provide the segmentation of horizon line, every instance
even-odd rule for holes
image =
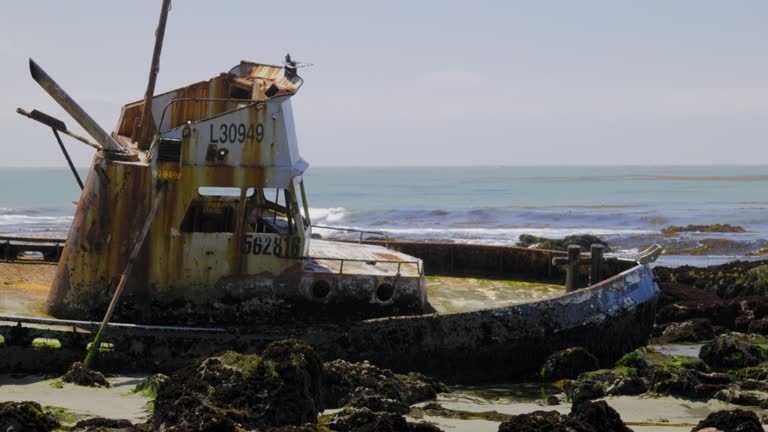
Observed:
[[[631,167],[635,168],[650,167],[759,167],[768,167],[768,162],[763,163],[657,163],[651,164],[633,163],[599,164],[486,164],[467,164],[403,165],[371,164],[342,164],[338,165],[330,164],[310,164],[309,168],[315,167],[318,168],[545,168],[585,168],[592,167],[607,168],[614,167],[618,168],[623,167]],[[8,166],[0,165],[0,169],[69,169],[67,165],[61,166],[48,165],[32,166]],[[83,169],[87,170],[91,166],[75,166],[78,170]]]

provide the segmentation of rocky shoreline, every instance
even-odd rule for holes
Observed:
[[[763,431],[759,410],[768,408],[768,284],[768,261],[756,262],[737,262],[706,268],[684,267],[654,269],[661,289],[654,333],[656,343],[702,343],[698,358],[668,354],[648,346],[625,355],[609,369],[599,369],[595,356],[578,346],[554,354],[543,364],[539,373],[527,380],[558,389],[538,402],[542,409],[512,415],[493,411],[464,411],[445,407],[435,398],[449,390],[439,381],[418,373],[398,374],[366,362],[355,363],[342,360],[322,361],[309,344],[292,340],[274,342],[258,355],[227,352],[202,360],[167,377],[154,375],[138,384],[135,391],[151,396],[151,415],[143,422],[98,418],[67,422],[33,402],[0,402],[0,431],[15,430],[52,431],[56,430],[129,432],[142,431],[438,431],[434,418],[478,419],[497,424],[499,432],[536,431],[604,432],[633,430],[604,398],[618,397],[658,398],[667,396],[692,401],[714,400],[744,409],[730,409],[711,413],[686,430]],[[62,380],[106,388],[110,383],[77,364]]]

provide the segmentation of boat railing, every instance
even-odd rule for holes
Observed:
[[[60,257],[66,238],[38,237],[4,235],[0,235],[0,259],[7,261],[13,261],[19,258],[20,254],[27,252],[38,253],[42,255],[42,260],[55,262]]]
[[[318,257],[306,256],[298,258],[304,261],[320,261],[324,260],[331,261],[338,261],[340,264],[338,274],[343,274],[345,262],[362,262],[370,265],[383,264],[397,264],[397,270],[395,276],[399,277],[401,274],[402,265],[415,265],[417,272],[421,277],[422,273],[421,262],[417,260],[417,261],[388,260],[366,259],[341,258],[329,257]]]
[[[364,230],[352,228],[347,228],[327,226],[316,225],[312,225],[313,228],[327,229],[332,230],[359,233],[358,244],[360,244],[363,242],[365,234],[373,234],[383,236],[385,243],[385,247],[388,248],[389,246],[389,241],[388,234],[382,231],[378,231]]]

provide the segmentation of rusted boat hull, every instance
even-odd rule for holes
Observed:
[[[303,325],[273,325],[239,330],[175,328],[139,326],[111,326],[108,341],[115,349],[97,356],[97,367],[106,371],[169,371],[183,366],[196,358],[225,350],[257,352],[272,340],[295,338],[307,341],[326,359],[344,358],[353,361],[368,360],[375,364],[401,371],[419,371],[439,376],[449,382],[492,380],[515,378],[535,370],[540,366],[547,355],[569,346],[583,346],[597,356],[603,366],[610,365],[623,354],[648,342],[654,322],[658,289],[648,265],[638,265],[596,285],[547,300],[499,308],[452,314],[411,316],[344,323]],[[73,323],[68,329],[35,328],[27,323],[21,327],[0,326],[6,341],[0,348],[0,369],[33,372],[63,370],[74,360],[80,360],[92,333],[72,331]],[[58,339],[63,347],[57,349],[29,348],[31,340],[39,337]],[[88,329],[88,323],[79,323],[77,327]]]

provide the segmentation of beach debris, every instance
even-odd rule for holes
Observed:
[[[720,411],[710,414],[703,420],[698,423],[690,432],[702,431],[708,428],[718,431],[729,432],[763,432],[764,430],[757,415],[754,412],[738,409],[727,411]]]
[[[750,336],[737,333],[731,333],[719,336],[702,346],[699,357],[709,365],[716,368],[731,369],[739,369],[758,365],[768,359],[766,351],[756,344]]]
[[[109,388],[110,384],[106,379],[103,374],[87,367],[82,362],[75,362],[65,374],[62,378],[62,381],[80,386],[99,387],[104,387]]]
[[[523,234],[519,236],[518,246],[525,247],[551,250],[566,251],[569,245],[576,245],[580,246],[584,249],[589,249],[594,244],[599,244],[604,246],[606,252],[611,252],[607,242],[594,235],[586,234],[570,235],[560,239],[553,239],[536,236],[528,234]]]
[[[60,427],[59,421],[53,416],[44,412],[42,407],[36,402],[0,402],[0,432],[13,431],[48,432]]]
[[[439,392],[447,390],[444,385],[438,381],[419,373],[397,374],[387,369],[379,368],[367,362],[355,363],[342,360],[334,360],[323,365],[323,403],[328,408],[333,408],[345,406],[358,394],[365,389],[374,390],[376,395],[409,405],[420,402],[434,399]]]
[[[599,368],[598,359],[582,347],[572,347],[553,354],[547,359],[541,369],[540,375],[544,381],[556,381],[562,379],[576,379],[581,373],[595,370]]]
[[[110,419],[98,417],[79,421],[69,430],[72,432],[141,432],[144,430],[139,427],[133,425],[130,421],[123,419]]]
[[[151,423],[158,431],[173,430],[197,431],[208,430],[215,425],[219,430],[254,429],[291,425],[300,426],[309,423],[316,423],[318,414],[322,409],[320,394],[322,364],[312,348],[303,342],[292,340],[272,342],[260,355],[235,353],[231,352],[203,360],[195,366],[177,371],[159,387]]]

